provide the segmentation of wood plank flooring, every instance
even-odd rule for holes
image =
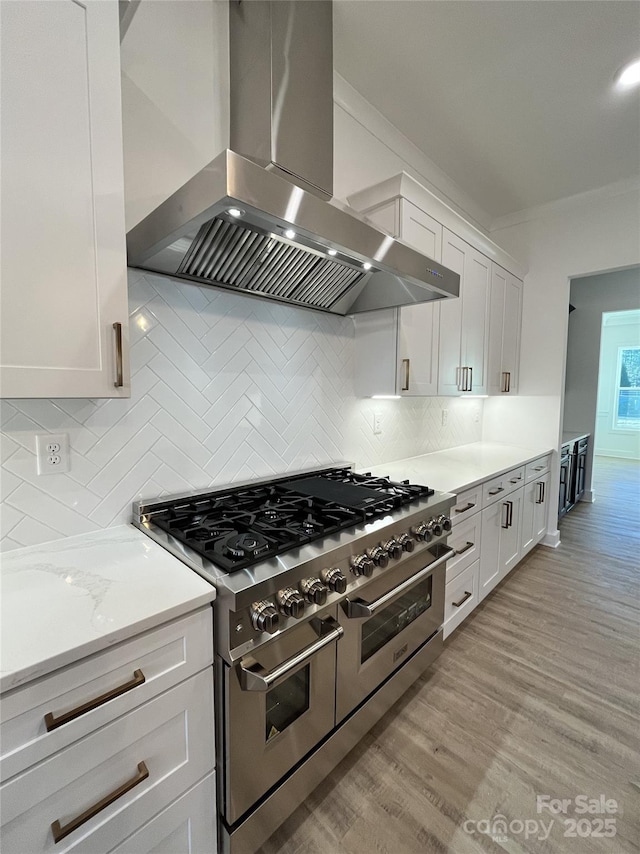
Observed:
[[[454,634],[440,658],[259,851],[264,854],[474,854],[481,852],[553,854],[625,854],[640,851],[640,790],[631,784],[640,781],[638,704],[640,632],[640,464],[598,457],[594,474],[595,504],[581,503],[561,521],[561,546],[555,550],[537,546]],[[618,802],[617,814],[576,813],[573,801],[578,794],[597,799],[601,794]],[[587,819],[578,828],[583,833],[605,827],[595,819],[615,818],[615,837],[565,836],[567,819]],[[537,813],[536,796],[571,799],[566,814]],[[508,830],[493,837],[475,823],[499,815],[505,816]]]

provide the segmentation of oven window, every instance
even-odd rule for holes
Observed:
[[[430,575],[426,580],[420,583],[379,613],[365,622],[362,626],[361,663],[366,661],[424,612],[431,607],[432,585],[432,579]]]
[[[309,707],[309,693],[310,665],[308,665],[271,690],[266,695],[266,738],[267,742],[283,731],[302,715]]]

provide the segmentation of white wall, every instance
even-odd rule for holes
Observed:
[[[490,398],[485,402],[483,432],[484,440],[513,442],[515,436],[527,443],[534,432],[538,442],[557,449],[561,440],[570,280],[575,277],[637,265],[640,261],[640,192],[636,184],[615,193],[592,193],[513,217],[511,223],[503,221],[502,227],[491,232],[491,237],[528,267],[524,290],[521,361],[518,396],[510,399]],[[556,507],[551,503],[547,530],[557,531]],[[558,464],[555,460],[552,488],[556,492],[559,482]]]

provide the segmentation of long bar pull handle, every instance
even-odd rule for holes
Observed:
[[[471,509],[476,505],[472,502],[468,502],[467,504],[462,507],[458,508],[454,508],[454,512],[457,513],[461,513],[466,512]]]
[[[506,391],[509,392],[510,392],[510,383],[511,373],[509,370],[507,373],[507,387]]]
[[[504,491],[504,487],[498,487],[492,490],[491,491],[490,489],[488,494],[492,496],[498,494],[503,491]]]
[[[470,549],[473,548],[474,544],[475,543],[467,541],[465,545],[461,548],[455,550],[456,555],[460,555],[464,553]]]
[[[402,360],[403,369],[404,373],[404,380],[403,384],[401,388],[402,391],[408,391],[410,382],[410,359],[407,358]]]
[[[461,599],[457,602],[453,602],[452,605],[457,608],[464,604],[472,595],[472,591],[465,591],[463,598]]]
[[[507,527],[511,527],[513,522],[513,502],[509,501],[505,502],[508,506],[508,514]]]
[[[390,602],[398,595],[409,589],[431,573],[437,567],[455,555],[455,550],[447,547],[445,553],[427,566],[373,602],[368,603],[360,599],[351,600],[347,599],[342,602],[342,607],[348,618],[357,618],[370,617]]]
[[[123,356],[122,333],[122,324],[118,322],[113,322],[113,328],[115,332],[116,356],[116,379],[113,385],[117,388],[120,388],[124,386],[123,373]]]
[[[59,820],[55,820],[51,825],[55,844],[60,841],[129,791],[149,777],[149,771],[144,761],[137,764],[137,772],[132,778],[65,825],[62,825]]]
[[[500,526],[504,529],[508,529],[509,525],[509,513],[508,502],[504,502],[502,506],[506,510],[506,514],[503,513],[503,518]]]
[[[546,498],[546,484],[543,480],[542,485],[542,503],[544,503]]]
[[[537,487],[538,485],[538,495],[536,501],[537,504],[542,504],[543,502],[543,486],[544,486],[543,482],[538,482]]]
[[[282,680],[326,647],[341,638],[344,633],[343,628],[332,618],[327,618],[323,620],[311,619],[311,625],[319,635],[319,639],[303,649],[271,671],[265,673],[245,666],[241,660],[239,663],[239,676],[241,689],[246,691],[267,692],[278,682]]]
[[[131,680],[103,694],[98,696],[71,710],[57,717],[51,712],[45,713],[44,720],[47,731],[51,731],[68,722],[78,717],[129,691],[145,682],[145,677],[143,673],[140,669],[136,669]]]
[[[505,394],[508,390],[507,379],[507,372],[502,372],[502,377],[501,392]]]
[[[468,368],[469,374],[469,381],[467,391],[472,391],[473,389],[473,369],[474,368],[470,367]]]

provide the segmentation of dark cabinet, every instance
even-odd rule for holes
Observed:
[[[572,497],[573,493],[572,482],[573,464],[572,443],[568,443],[562,446],[560,454],[560,480],[559,493],[558,516],[559,520],[573,505]]]
[[[581,499],[585,491],[586,477],[586,467],[589,439],[586,437],[577,441],[574,445],[573,451],[572,494],[572,505]]]

